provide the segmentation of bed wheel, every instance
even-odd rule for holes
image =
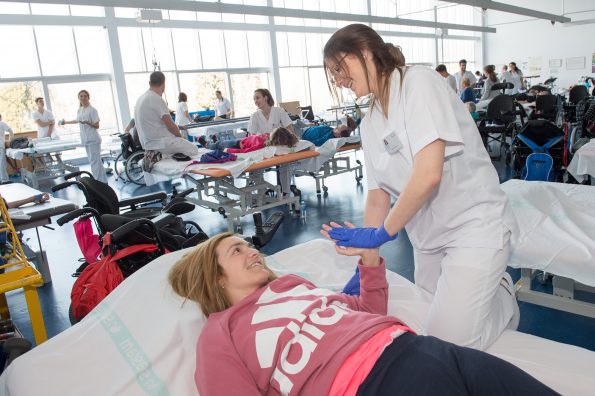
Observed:
[[[227,218],[225,209],[223,207],[219,207],[217,211],[225,218]]]
[[[322,188],[324,192],[325,195],[328,194],[328,188],[327,186],[323,186]]]

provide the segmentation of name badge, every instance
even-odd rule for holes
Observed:
[[[389,154],[394,154],[398,152],[403,146],[396,132],[394,131],[386,135],[383,139],[383,143],[386,150]]]

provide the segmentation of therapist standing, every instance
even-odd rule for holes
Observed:
[[[101,138],[98,132],[100,119],[97,111],[90,103],[90,96],[89,92],[85,90],[81,90],[78,95],[80,105],[77,114],[76,120],[66,121],[62,119],[61,124],[79,124],[81,143],[85,148],[91,168],[91,173],[96,180],[107,183],[106,173],[101,160]]]
[[[399,48],[387,43],[367,25],[353,24],[338,30],[324,46],[324,59],[329,77],[339,87],[350,88],[358,98],[372,93],[373,101],[360,127],[368,184],[363,228],[333,228],[328,234],[340,245],[348,247],[377,247],[396,238],[398,231],[405,228],[414,248],[415,270],[415,284],[434,295],[426,324],[427,333],[457,344],[482,349],[487,348],[507,326],[512,329],[518,327],[518,310],[510,277],[505,271],[510,253],[510,238],[515,222],[505,194],[500,188],[498,176],[483,145],[475,124],[458,97],[433,70],[423,67],[406,67],[404,56]],[[391,209],[391,198],[397,199]]]

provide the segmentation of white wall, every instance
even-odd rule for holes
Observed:
[[[503,64],[507,64],[514,60],[526,76],[535,69],[529,70],[530,65],[541,66],[540,77],[532,80],[533,85],[543,81],[552,75],[558,77],[556,83],[558,87],[567,88],[571,85],[576,83],[581,76],[592,75],[592,57],[595,52],[595,23],[584,25],[564,27],[560,22],[552,26],[550,21],[532,19],[528,17],[493,11],[487,11],[486,24],[497,29],[497,33],[485,33],[484,64],[495,64],[498,72]],[[555,14],[563,14],[575,21],[595,18],[595,1],[575,0],[543,0],[539,1],[523,0],[518,0],[510,4]],[[567,70],[567,58],[585,57],[584,67],[578,70]],[[550,67],[551,59],[562,59],[562,67]]]

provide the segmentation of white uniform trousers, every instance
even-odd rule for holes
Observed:
[[[96,143],[88,143],[84,145],[91,169],[91,173],[95,179],[102,182],[107,184],[107,179],[106,172],[103,166],[101,159],[101,142]]]
[[[9,177],[7,171],[6,149],[4,146],[3,146],[1,147],[0,148],[0,182],[4,182],[9,181]]]
[[[197,146],[193,143],[183,138],[172,136],[168,136],[162,138],[159,142],[160,148],[152,149],[152,150],[161,152],[163,154],[170,154],[181,153],[188,156],[193,157],[198,156],[198,150]]]
[[[414,249],[415,269],[415,284],[434,295],[427,320],[426,330],[428,334],[459,345],[484,350],[491,345],[507,326],[513,317],[516,305],[516,299],[506,287],[500,286],[510,255],[509,231],[506,232],[504,249],[454,247],[444,248],[432,254],[420,252]]]

